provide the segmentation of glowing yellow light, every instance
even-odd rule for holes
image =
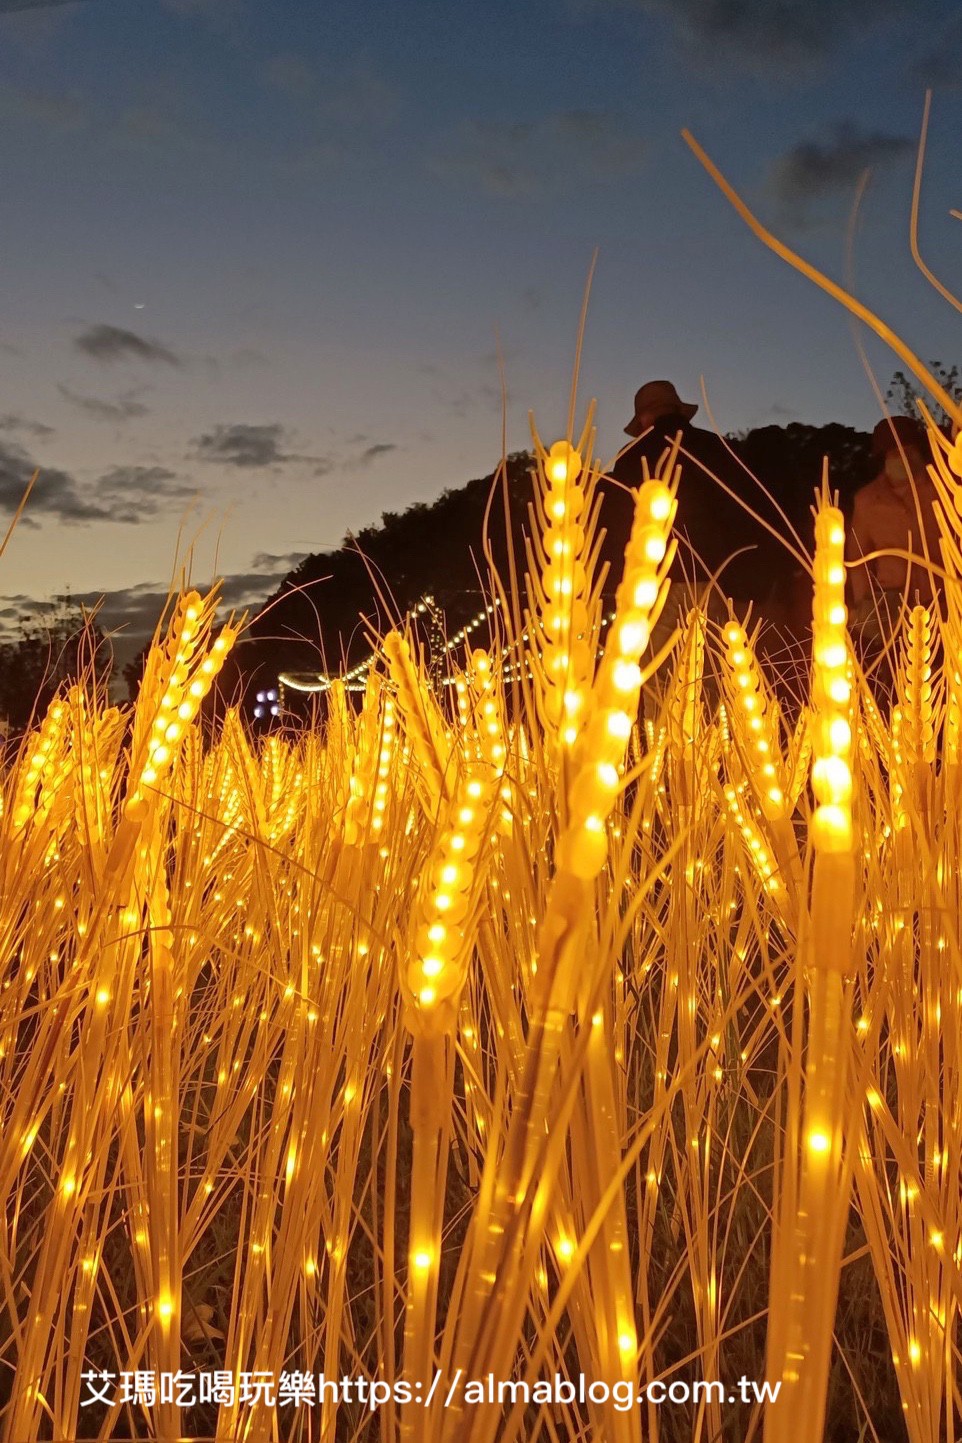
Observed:
[[[652,493],[649,503],[649,513],[655,521],[662,522],[667,520],[671,512],[672,500],[669,492],[665,489],[659,489]]]

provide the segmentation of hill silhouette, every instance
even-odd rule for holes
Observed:
[[[379,634],[429,593],[443,612],[449,636],[480,611],[486,603],[485,516],[489,551],[502,577],[507,579],[509,550],[521,580],[526,568],[524,542],[532,493],[530,452],[508,454],[503,467],[444,492],[432,503],[417,502],[401,512],[385,512],[379,521],[346,538],[339,549],[309,555],[267,600],[236,660],[236,672],[224,683],[241,681],[245,690],[273,685],[279,672],[343,672],[370,655],[372,634]],[[855,490],[871,476],[870,434],[837,422],[818,427],[797,423],[760,427],[725,439],[785,514],[809,551],[812,538],[810,507],[827,457],[831,485],[838,490],[843,508],[848,510]],[[777,553],[768,580],[776,591],[789,575],[791,564]],[[747,475],[743,496],[749,503],[761,495]],[[605,590],[613,596],[618,577],[613,566]],[[608,555],[618,553],[609,538]]]

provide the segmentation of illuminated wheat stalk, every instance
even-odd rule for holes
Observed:
[[[382,646],[391,679],[396,689],[396,711],[412,749],[419,789],[426,814],[431,820],[435,818],[442,800],[450,797],[450,780],[447,775],[450,751],[443,718],[433,693],[429,686],[420,658],[415,660],[409,640],[397,632],[391,632],[383,639]]]
[[[401,985],[406,1021],[413,1034],[410,1113],[413,1138],[410,1235],[408,1253],[408,1289],[404,1357],[407,1376],[428,1390],[431,1383],[441,1235],[449,1154],[453,1073],[453,1041],[477,926],[477,907],[487,863],[484,845],[496,780],[487,764],[466,763],[430,858],[414,915],[409,960],[401,960]],[[423,1406],[416,1401],[402,1413],[404,1438],[423,1436]]]
[[[855,873],[852,809],[852,694],[846,626],[843,516],[822,491],[816,513],[815,587],[813,609],[813,688],[814,722],[812,780],[815,802],[810,831],[815,856],[807,953],[808,1018],[804,1100],[800,1096],[796,1071],[786,1132],[784,1183],[771,1278],[768,1371],[783,1384],[777,1403],[766,1415],[766,1443],[821,1443],[839,1271],[851,1173],[843,1124],[852,1040],[849,1003]],[[797,1007],[795,1030],[796,1046],[802,1035],[802,1011]],[[797,1070],[801,1061],[796,1051],[792,1066]]]
[[[593,669],[600,614],[598,595],[590,583],[594,534],[597,522],[596,473],[584,468],[583,454],[592,437],[590,416],[578,445],[565,441],[555,442],[547,453],[532,427],[539,467],[539,482],[533,514],[533,548],[529,548],[532,565],[528,592],[537,604],[526,622],[530,640],[527,658],[536,679],[537,706],[544,734],[550,744],[557,738],[563,748],[573,748],[583,723],[582,706]]]
[[[172,1002],[164,930],[167,918],[163,897],[156,896],[157,875],[151,872],[150,818],[160,785],[172,765],[177,748],[234,638],[227,627],[207,656],[203,652],[213,604],[192,593],[178,602],[164,649],[156,647],[148,661],[132,743],[131,774],[121,820],[103,863],[101,893],[89,915],[77,917],[77,977],[94,977],[89,1007],[72,1004],[63,1020],[78,1022],[77,1044],[63,1059],[70,1108],[50,1229],[40,1250],[34,1281],[33,1323],[19,1361],[18,1382],[7,1419],[8,1437],[33,1437],[56,1336],[56,1319],[66,1301],[62,1286],[92,1190],[102,1185],[106,1143],[124,1099],[123,1038],[140,946],[139,920],[145,904],[161,928],[151,954],[155,1003],[150,1018],[158,1027],[153,1048],[155,1093],[147,1092],[145,1122],[148,1157],[157,1170],[157,1206],[150,1237],[151,1301],[149,1348],[156,1366],[177,1368],[180,1354],[177,1312],[179,1275],[176,1235],[176,1197],[171,1178],[176,1156],[178,1120],[171,1117]],[[165,1425],[174,1427],[174,1409],[165,1404]]]
[[[549,1204],[553,1171],[545,1166],[536,1183],[531,1174],[549,1111],[557,1062],[570,1012],[584,1006],[592,993],[593,973],[577,971],[594,922],[593,883],[603,869],[608,851],[606,828],[621,785],[620,775],[639,702],[642,677],[639,661],[648,645],[651,627],[665,601],[674,546],[668,538],[675,507],[672,489],[659,480],[645,482],[639,493],[616,608],[594,682],[575,710],[585,718],[571,754],[571,778],[566,794],[566,823],[557,844],[556,868],[538,938],[538,967],[525,1073],[511,1117],[502,1161],[489,1155],[481,1192],[491,1200],[479,1210],[470,1261],[473,1292],[454,1358],[455,1364],[483,1371],[503,1353],[505,1321],[517,1327],[540,1250],[529,1241],[526,1251],[515,1222],[530,1211],[541,1218]],[[636,1342],[630,1302],[619,1273],[619,1286],[608,1291],[609,1312],[599,1330],[602,1361],[610,1376],[634,1376]],[[588,1051],[596,1060],[591,1107],[604,1108],[611,1091],[610,1058],[601,1055],[590,1033]],[[488,1436],[492,1420],[459,1420],[472,1438]],[[499,1279],[502,1293],[496,1313],[490,1306],[492,1284]],[[618,1423],[609,1409],[609,1423],[620,1430],[638,1426],[635,1420]],[[611,1224],[615,1239],[621,1225],[616,1211]],[[610,1129],[598,1146],[612,1145]],[[594,1013],[584,1021],[594,1029]]]
[[[766,861],[760,864],[767,884],[774,890],[783,889],[782,903],[796,917],[802,882],[801,863],[791,818],[796,797],[783,751],[778,706],[759,667],[753,643],[741,623],[733,618],[723,627],[724,650],[723,681],[732,733],[741,761],[740,778],[750,790],[770,832],[770,846],[777,871],[769,865],[765,839],[740,806],[733,814],[755,859],[764,851]],[[738,791],[737,783],[725,791],[726,800],[734,809]]]

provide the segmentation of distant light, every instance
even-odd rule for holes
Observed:
[[[267,701],[277,701],[277,691],[273,689],[267,691],[266,696]]]
[[[259,705],[254,708],[253,714],[255,718],[262,718],[264,714],[264,707]]]
[[[279,715],[279,706],[275,704],[270,707],[270,713],[273,717]]]
[[[262,690],[256,694],[256,699],[258,703],[263,703],[267,699],[265,694]]]

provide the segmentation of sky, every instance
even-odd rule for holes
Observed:
[[[0,504],[9,520],[35,467],[40,478],[0,565],[0,628],[61,593],[101,607],[121,663],[152,628],[171,581],[187,563],[197,584],[223,574],[229,602],[256,605],[303,554],[336,547],[348,532],[495,469],[505,424],[508,451],[528,446],[530,410],[545,441],[564,434],[583,294],[596,250],[576,412],[597,398],[597,455],[610,459],[620,448],[638,385],[668,377],[725,431],[794,420],[871,427],[881,414],[865,362],[884,392],[899,361],[751,234],[682,141],[686,126],[766,226],[876,310],[924,359],[961,363],[958,316],[926,283],[910,257],[908,215],[926,87],[934,91],[919,222],[923,257],[947,286],[962,292],[962,170],[962,6],[934,0],[706,0],[350,0],[0,0]],[[852,206],[864,171],[871,173],[853,229]],[[508,390],[503,419],[499,356]]]

